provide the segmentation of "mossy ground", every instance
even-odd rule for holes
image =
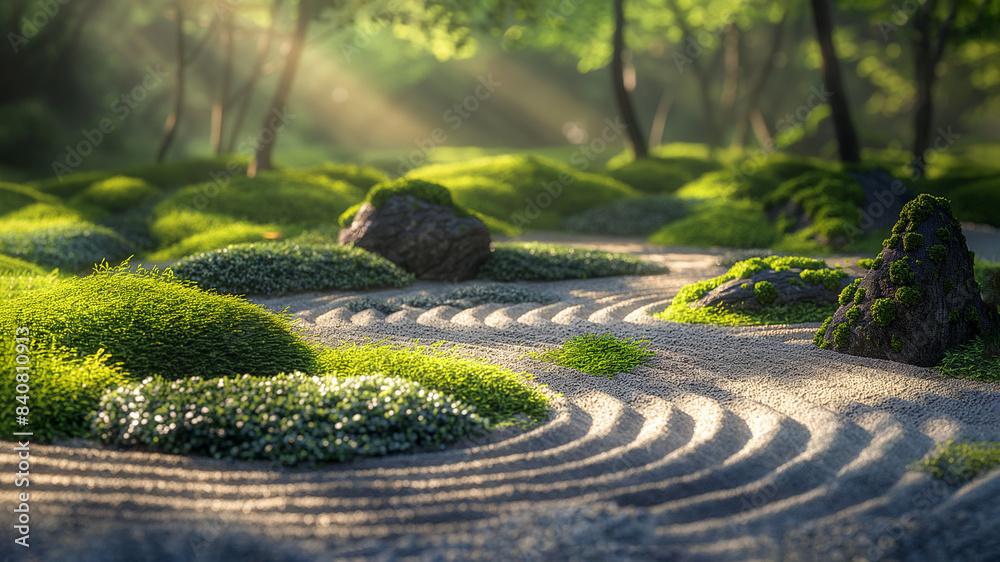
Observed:
[[[984,344],[981,337],[958,348],[949,350],[936,368],[940,372],[948,376],[987,382],[1000,382],[1000,356],[991,358],[986,356],[984,352]]]
[[[571,338],[558,347],[547,351],[535,353],[530,357],[593,375],[611,377],[617,374],[630,372],[651,359],[656,354],[648,348],[648,341],[636,339],[619,338],[611,334],[588,333]]]
[[[947,442],[940,445],[929,455],[918,464],[918,468],[951,485],[961,485],[1000,467],[1000,442],[990,441],[980,441],[978,442]]]

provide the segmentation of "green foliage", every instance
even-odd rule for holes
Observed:
[[[0,273],[0,302],[4,302],[12,300],[23,294],[58,283],[60,279],[57,270],[46,275],[40,274],[28,274],[22,273],[4,274]]]
[[[790,237],[785,243],[803,245],[811,242],[818,248],[840,249],[851,243],[860,231],[860,209],[865,200],[863,190],[854,179],[844,173],[825,171],[810,171],[781,183],[766,199],[766,207],[779,213],[779,229]],[[799,229],[801,219],[800,214],[808,220],[808,226]],[[791,215],[787,214],[789,210],[793,210]]]
[[[841,350],[845,349],[849,346],[851,332],[849,324],[845,322],[836,325],[834,328],[832,333],[834,345],[836,349]]]
[[[789,306],[770,306],[760,310],[732,310],[717,306],[702,307],[696,306],[698,301],[714,289],[731,280],[749,278],[763,271],[782,271],[799,268],[805,271],[820,271],[829,269],[823,261],[812,258],[795,256],[769,256],[751,258],[734,263],[727,272],[717,277],[689,284],[680,289],[667,309],[653,315],[659,319],[678,322],[726,325],[788,324],[820,321],[831,313],[836,307],[835,302],[826,307],[806,303]]]
[[[426,309],[442,306],[449,306],[465,309],[489,303],[506,304],[536,303],[547,304],[560,300],[557,296],[522,287],[495,283],[496,284],[475,284],[462,286],[439,294],[421,294],[383,299],[361,298],[347,303],[347,308],[355,312],[371,309],[377,310],[385,314],[390,314],[408,307]]]
[[[887,327],[892,323],[896,316],[896,302],[890,298],[878,298],[873,302],[871,310],[872,316],[876,323],[883,327]]]
[[[0,276],[21,275],[42,275],[47,272],[42,267],[27,261],[9,256],[0,254]]]
[[[526,373],[516,373],[505,368],[461,357],[439,346],[416,346],[407,347],[384,343],[357,344],[345,343],[337,347],[322,350],[319,356],[320,372],[346,377],[376,373],[413,380],[428,388],[440,391],[475,407],[478,414],[495,423],[509,423],[521,419],[540,420],[548,415],[549,400],[541,390],[529,383],[531,377]]]
[[[920,462],[919,468],[934,477],[954,486],[961,485],[989,472],[1000,466],[1000,442],[989,441],[967,442],[953,442],[949,441],[941,444],[926,458]]]
[[[548,281],[628,275],[641,275],[665,272],[665,268],[629,255],[593,250],[538,243],[504,243],[496,244],[487,262],[479,269],[479,278],[499,281]]]
[[[425,181],[405,178],[377,185],[368,192],[365,201],[377,208],[393,197],[408,196],[433,204],[448,207],[457,208],[448,189],[438,184]]]
[[[854,304],[846,311],[845,316],[849,326],[853,326],[857,324],[862,318],[862,314],[861,310],[859,306]]]
[[[533,354],[535,358],[589,374],[611,377],[616,374],[630,372],[653,357],[655,353],[648,348],[648,340],[618,338],[612,334],[599,334],[589,333],[573,337],[557,348]]]
[[[847,275],[845,272],[839,269],[826,268],[818,269],[805,269],[800,272],[800,278],[807,283],[815,285],[822,285],[828,289],[835,290],[840,287],[842,281]]]
[[[84,189],[72,199],[72,204],[77,207],[85,209],[95,208],[102,212],[113,213],[120,213],[150,201],[158,195],[159,191],[141,179],[124,176],[116,176],[94,183]]]
[[[342,461],[361,456],[377,456],[427,447],[439,447],[484,429],[485,425],[472,408],[439,392],[427,390],[416,382],[370,374],[342,379],[293,373],[267,377],[245,375],[215,379],[196,377],[173,381],[153,377],[109,392],[102,400],[94,421],[94,433],[106,444],[180,454],[196,454],[244,460],[264,459],[291,465],[307,462]]]
[[[813,344],[822,349],[825,349],[829,346],[825,336],[828,329],[833,320],[833,315],[829,315],[822,321],[821,325],[813,337]]]
[[[859,278],[843,288],[838,298],[838,303],[842,306],[846,305],[854,299],[859,288],[862,280]]]
[[[897,289],[894,296],[901,304],[907,307],[913,307],[919,305],[922,299],[922,293],[920,289],[908,286],[904,286]]]
[[[390,180],[385,174],[376,168],[368,166],[363,166],[354,164],[326,162],[320,165],[301,170],[304,174],[313,175],[320,175],[334,181],[344,182],[366,190],[377,184]]]
[[[708,160],[686,157],[661,158],[653,157],[640,160],[632,160],[616,165],[609,165],[608,175],[617,180],[634,188],[642,193],[657,194],[674,193],[683,186],[695,180],[702,175],[719,168],[719,164]]]
[[[566,229],[577,232],[626,236],[648,236],[666,224],[686,216],[691,206],[689,201],[668,195],[653,195],[620,200],[607,205],[593,208],[567,218],[562,222]]]
[[[16,219],[0,220],[0,253],[30,261],[45,267],[56,267],[72,271],[86,269],[103,260],[119,260],[131,254],[130,244],[110,229],[80,220],[56,217],[52,219]]]
[[[148,255],[147,259],[154,261],[164,261],[177,259],[203,252],[221,249],[234,244],[257,242],[263,242],[272,238],[279,238],[297,230],[293,228],[282,228],[276,225],[259,225],[243,222],[238,222],[227,225],[211,228],[184,238],[177,242]]]
[[[890,281],[897,286],[910,285],[914,280],[914,275],[910,267],[908,255],[896,260],[890,264],[889,271]]]
[[[224,293],[247,294],[276,294],[307,291],[332,290],[355,290],[388,287],[401,287],[411,282],[413,277],[385,258],[359,248],[330,244],[305,244],[290,241],[286,242],[240,244],[182,259],[172,269],[179,278],[195,282],[201,287],[214,289]]]
[[[874,263],[874,258],[861,258],[856,261],[857,267],[864,269],[869,270],[873,269]]]
[[[126,375],[119,367],[111,364],[107,355],[101,350],[85,357],[78,357],[75,351],[52,347],[28,346],[24,353],[29,361],[28,380],[18,379],[16,358],[18,351],[12,343],[0,356],[0,402],[11,410],[9,415],[0,416],[0,430],[6,435],[26,429],[15,424],[14,408],[21,404],[16,399],[16,386],[21,382],[28,386],[28,406],[30,410],[30,427],[35,441],[50,442],[54,440],[88,436],[91,416],[96,409],[104,392],[126,382]]]
[[[754,296],[759,303],[766,306],[772,304],[777,299],[778,295],[776,287],[770,281],[759,281],[753,285]]]
[[[890,345],[893,350],[898,353],[902,351],[903,347],[903,342],[901,338],[897,335],[893,335],[890,342]]]
[[[740,248],[761,248],[770,246],[775,239],[775,229],[760,206],[750,202],[718,202],[710,201],[696,205],[689,216],[672,222],[656,232],[649,239],[650,243],[668,246],[716,246]]]
[[[964,345],[948,351],[936,368],[940,372],[948,376],[987,382],[1000,382],[1000,357],[986,357],[985,348],[982,338],[978,338]]]
[[[907,232],[903,237],[903,247],[906,252],[914,252],[923,246],[923,235],[915,232]]]
[[[290,320],[237,297],[214,294],[174,280],[170,274],[142,271],[133,273],[121,267],[101,270],[87,277],[63,279],[22,294],[16,299],[0,304],[0,327],[7,333],[13,333],[16,326],[30,326],[36,342],[77,349],[82,354],[93,354],[104,348],[129,372],[137,376],[158,374],[171,378],[195,375],[211,376],[244,373],[267,375],[290,370],[312,371],[315,364],[314,354],[291,328]]]
[[[507,155],[475,159],[466,162],[430,165],[411,171],[407,177],[438,183],[448,188],[458,205],[521,226],[536,228],[558,228],[563,218],[620,199],[637,195],[634,189],[606,176],[582,172],[553,160],[527,155]]]
[[[860,304],[864,301],[866,293],[866,289],[862,287],[859,287],[854,296],[853,302],[856,304]]]

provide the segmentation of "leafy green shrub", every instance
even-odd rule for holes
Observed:
[[[118,213],[122,212],[150,201],[159,194],[158,190],[151,186],[143,180],[126,176],[114,176],[94,183],[84,189],[72,199],[72,203],[85,209],[90,208],[95,208],[105,212]]]
[[[550,281],[570,279],[582,279],[611,276],[652,274],[665,271],[664,267],[627,255],[602,251],[536,243],[506,243],[495,245],[490,257],[480,270],[478,274],[480,278],[498,281]]]
[[[406,347],[384,343],[357,344],[346,343],[337,347],[325,349],[319,355],[320,372],[349,377],[376,373],[413,380],[428,388],[438,390],[475,407],[478,414],[494,422],[507,423],[525,417],[535,420],[543,419],[548,413],[549,400],[542,391],[529,383],[531,377],[526,373],[516,373],[505,368],[460,357],[438,346],[426,347]]]
[[[993,470],[1000,466],[1000,442],[991,441],[969,442],[953,442],[949,441],[941,444],[926,458],[920,462],[919,468],[932,476],[945,482],[950,485],[961,485]]]
[[[17,326],[30,326],[36,341],[76,349],[83,354],[93,354],[104,348],[128,371],[138,376],[158,374],[171,378],[193,375],[211,376],[244,373],[267,375],[290,370],[312,371],[315,364],[314,352],[291,329],[290,320],[237,297],[214,294],[175,280],[168,274],[141,271],[134,274],[121,267],[102,269],[87,277],[66,279],[23,293],[17,299],[0,303],[0,328],[11,334]]]
[[[534,354],[535,358],[593,375],[612,376],[619,373],[626,373],[645,363],[656,354],[648,348],[648,340],[618,338],[611,334],[599,334],[589,333],[573,337],[557,348]]]
[[[1000,357],[985,357],[983,338],[978,338],[947,352],[935,369],[948,376],[987,382],[1000,382]]]
[[[317,226],[332,223],[346,208],[363,198],[362,189],[340,182],[334,182],[323,177],[285,172],[267,172],[255,178],[236,177],[224,182],[212,182],[184,187],[169,196],[154,208],[152,231],[161,244],[171,244],[203,231],[239,222],[258,224]]]
[[[94,422],[94,432],[104,444],[182,454],[197,454],[244,460],[264,459],[292,465],[304,462],[343,461],[359,456],[376,456],[426,447],[439,447],[484,429],[485,424],[469,407],[448,396],[427,390],[415,382],[375,375],[339,379],[293,373],[267,377],[245,375],[215,379],[196,377],[173,381],[153,377],[109,392],[102,400]]]
[[[712,201],[699,204],[693,210],[690,215],[668,224],[650,236],[649,241],[655,244],[669,246],[716,246],[742,248],[759,248],[768,247],[775,239],[775,230],[760,205],[746,201],[729,202],[725,201],[717,202]]]
[[[119,366],[111,364],[107,355],[101,351],[85,357],[78,357],[74,351],[51,347],[28,347],[24,354],[29,360],[28,380],[18,379],[16,350],[12,346],[0,355],[0,402],[12,411],[8,415],[0,416],[0,429],[5,435],[30,429],[34,439],[43,442],[66,438],[85,437],[89,434],[91,416],[97,409],[103,392],[126,382],[127,378]],[[17,385],[22,383],[28,386],[30,425],[26,429],[15,424],[14,407],[19,406]]]
[[[41,275],[47,272],[43,268],[33,263],[6,255],[0,254],[0,275],[4,276],[11,275]]]
[[[310,175],[320,175],[334,181],[341,181],[366,190],[377,184],[389,181],[389,177],[375,167],[352,164],[327,162],[320,165],[301,170],[303,172]]]
[[[827,307],[806,303],[790,306],[769,306],[760,310],[733,310],[719,306],[696,306],[699,300],[726,282],[741,279],[749,279],[756,274],[767,270],[779,272],[794,269],[802,270],[799,275],[806,282],[824,283],[830,277],[842,278],[841,271],[828,267],[823,261],[812,258],[795,256],[768,256],[751,258],[734,263],[727,272],[719,276],[682,287],[666,309],[653,315],[659,319],[676,322],[728,325],[785,324],[822,321],[837,308],[837,302],[833,301]],[[758,298],[767,300],[777,296],[775,287],[767,282],[755,283],[754,292],[758,293],[757,285],[761,285]],[[853,297],[856,284],[844,288],[841,298],[849,291],[848,301]],[[829,271],[834,273],[819,273]]]
[[[388,298],[381,300],[369,298],[361,298],[350,302],[345,306],[354,312],[360,312],[369,309],[375,309],[387,315],[408,307],[428,309],[440,306],[449,306],[466,309],[488,303],[509,304],[531,303],[548,304],[559,300],[557,296],[517,286],[498,284],[473,284],[456,288],[440,294],[422,294]]]
[[[407,177],[435,182],[447,187],[459,206],[521,226],[530,226],[534,228],[559,228],[562,218],[584,210],[638,194],[634,189],[607,176],[579,171],[556,161],[529,155],[509,155],[474,159],[466,162],[430,165],[411,171]]]
[[[88,268],[105,259],[116,261],[128,256],[132,251],[128,242],[108,228],[77,220],[56,218],[51,220],[39,219],[0,220],[0,253],[24,259],[46,267],[55,267],[75,271]]]
[[[667,195],[646,196],[616,201],[608,205],[597,207],[569,217],[563,221],[564,228],[578,232],[627,236],[634,235],[648,236],[664,225],[687,215],[691,206],[689,201]]]
[[[358,248],[331,244],[315,245],[289,242],[240,244],[182,259],[174,265],[173,270],[178,277],[192,281],[203,287],[226,293],[249,294],[273,294],[319,290],[353,290],[404,286],[412,281],[412,276],[385,258]]]

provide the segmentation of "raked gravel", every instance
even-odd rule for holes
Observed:
[[[533,373],[556,394],[554,417],[532,430],[503,432],[449,450],[298,469],[102,449],[85,442],[32,447],[32,554],[36,560],[750,560],[1000,560],[1000,471],[955,490],[911,469],[936,443],[949,439],[1000,439],[1000,396],[997,385],[945,378],[928,369],[820,350],[810,344],[815,325],[730,328],[664,323],[648,315],[665,307],[681,285],[723,272],[719,254],[657,249],[638,244],[604,242],[596,247],[633,253],[669,266],[665,275],[519,285],[560,296],[558,303],[402,310],[387,316],[373,310],[353,312],[344,307],[357,293],[312,294],[260,301],[267,306],[296,314],[310,335],[330,344],[346,340],[449,341],[462,353]],[[636,371],[608,380],[533,360],[526,355],[586,332],[611,332],[619,336],[649,339],[656,358]],[[408,289],[366,294],[375,298],[448,290],[454,285],[421,283]],[[11,446],[4,444],[3,465],[14,468]],[[12,505],[14,487],[4,486],[4,505]]]

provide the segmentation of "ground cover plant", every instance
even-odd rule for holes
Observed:
[[[172,268],[175,276],[195,282],[201,287],[214,289],[224,293],[245,294],[278,294],[308,291],[331,290],[356,290],[405,286],[414,280],[412,276],[385,258],[359,248],[330,244],[319,244],[284,241],[286,242],[240,244],[209,252],[194,255],[179,261]]]
[[[669,246],[715,246],[741,248],[767,248],[776,240],[776,233],[761,204],[746,200],[733,201],[704,199],[692,202],[690,215],[669,223],[651,235],[649,241],[654,244]]]
[[[549,304],[557,301],[558,297],[548,293],[511,285],[497,284],[473,284],[455,288],[439,294],[420,294],[380,299],[364,297],[349,302],[346,307],[355,313],[370,309],[377,310],[387,315],[408,308],[430,309],[439,306],[449,306],[465,309],[489,303],[502,304],[513,304],[530,303]]]
[[[585,233],[627,236],[648,236],[665,225],[686,216],[690,211],[691,205],[689,201],[668,195],[652,195],[620,200],[607,205],[593,208],[564,219],[563,226],[568,230]]]
[[[958,442],[949,441],[940,445],[918,465],[920,469],[941,480],[951,485],[961,485],[1000,467],[1000,442],[988,441]]]
[[[131,245],[111,229],[85,221],[69,218],[48,219],[30,218],[8,219],[0,220],[0,253],[30,261],[45,267],[55,267],[71,271],[85,270],[104,260],[119,260],[129,256],[132,251]]]
[[[104,444],[179,454],[195,454],[244,460],[270,460],[290,465],[306,462],[343,461],[359,456],[377,456],[423,448],[441,447],[458,439],[482,431],[487,425],[472,408],[453,398],[409,380],[373,375],[340,378],[292,373],[266,377],[246,375],[209,379],[194,377],[177,380],[150,378],[113,389],[103,397],[93,425],[95,434]]]
[[[322,350],[319,357],[319,372],[348,377],[377,373],[389,376],[402,377],[419,383],[428,388],[440,391],[476,408],[478,414],[494,423],[504,424],[519,421],[540,420],[548,416],[549,400],[543,391],[530,383],[530,374],[515,372],[505,368],[462,357],[441,346],[405,346],[387,343],[345,344]]]
[[[194,375],[209,376],[246,373],[265,375],[294,370],[311,371],[315,369],[315,353],[292,328],[289,319],[239,298],[205,291],[160,272],[133,272],[124,267],[102,269],[84,278],[65,278],[33,290],[23,291],[17,298],[0,303],[0,326],[10,334],[18,326],[30,326],[36,343],[76,349],[85,356],[103,350],[134,376],[161,375],[172,378]]]
[[[767,282],[757,283],[751,287],[754,295],[764,306],[758,309],[734,309],[721,306],[697,306],[699,301],[714,289],[729,281],[744,279],[749,280],[757,273],[799,270],[800,283],[821,285],[840,282],[846,274],[838,269],[829,267],[821,260],[806,257],[788,256],[751,257],[735,263],[723,275],[683,286],[666,309],[653,315],[659,319],[677,322],[700,323],[726,325],[783,324],[810,322],[820,322],[835,310],[838,304],[835,298],[827,305],[804,303],[787,306],[767,306],[776,296],[774,286]]]
[[[479,271],[479,278],[500,281],[550,281],[570,279],[581,279],[625,275],[640,275],[666,272],[664,267],[632,256],[602,251],[538,243],[501,243],[495,245],[490,258]]]
[[[949,376],[987,382],[1000,382],[1000,356],[991,357],[986,354],[983,338],[980,337],[960,347],[947,351],[936,369],[943,374]]]
[[[40,275],[46,273],[45,269],[37,265],[27,261],[9,256],[0,254],[0,275]]]
[[[647,340],[619,338],[610,333],[606,334],[589,333],[570,338],[559,347],[532,355],[534,358],[593,375],[611,377],[617,374],[630,372],[653,357],[655,353],[649,349]]]
[[[580,171],[550,159],[527,155],[509,155],[483,158],[452,164],[436,164],[422,167],[409,172],[408,177],[435,182],[447,187],[458,205],[517,226],[536,229],[557,228],[564,217],[601,205],[639,194],[636,190],[607,176]]]

